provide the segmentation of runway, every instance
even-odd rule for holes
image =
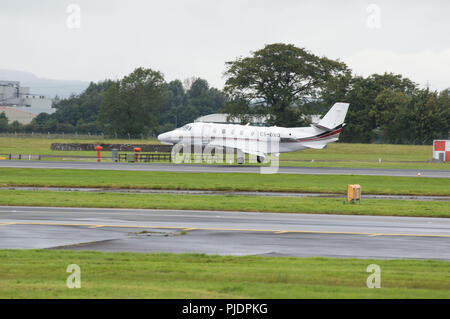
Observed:
[[[0,248],[32,249],[31,248],[114,251],[196,253],[232,255],[295,256],[313,256],[373,258],[405,258],[450,260],[450,220],[442,218],[425,218],[333,215],[262,213],[180,210],[108,209],[29,207],[0,207]]]
[[[4,160],[0,162],[0,167],[32,168],[73,169],[106,170],[145,171],[184,172],[221,173],[260,173],[261,167],[248,165],[215,165],[185,164],[137,163],[120,163],[104,162],[98,163],[94,162],[56,161],[38,161],[16,160]],[[387,169],[365,168],[339,168],[317,167],[294,167],[280,166],[275,172],[282,174],[298,174],[321,175],[325,174],[348,175],[396,176],[407,177],[418,177],[418,172],[422,177],[435,178],[450,178],[450,170],[428,170],[406,169]]]

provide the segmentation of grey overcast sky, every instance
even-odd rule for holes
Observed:
[[[137,67],[148,67],[161,71],[168,81],[195,76],[205,78],[213,86],[222,88],[225,80],[222,76],[225,69],[224,63],[275,42],[291,43],[307,49],[316,54],[343,61],[359,76],[388,71],[402,74],[422,85],[428,84],[432,89],[443,89],[450,86],[450,0],[400,1],[348,0],[344,1],[258,0],[168,0],[164,1],[114,0],[0,0],[0,23],[1,31],[0,68],[32,72],[41,77],[73,80],[98,81],[107,78],[115,79],[123,77]],[[77,10],[70,4],[76,4],[80,10],[78,21]]]

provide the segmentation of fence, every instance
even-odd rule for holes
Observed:
[[[159,153],[155,154],[151,153],[120,153],[119,152],[118,157],[119,162],[122,161],[135,161],[137,156],[138,161],[143,162],[164,161],[171,161],[171,154],[169,153]]]
[[[103,139],[112,140],[116,139],[119,140],[138,140],[157,139],[153,134],[142,134],[138,136],[133,136],[129,134],[123,137],[118,137],[117,135],[111,136],[106,136],[102,133],[99,134],[83,133],[80,134],[76,132],[74,133],[40,133],[32,132],[28,133],[22,132],[11,132],[7,133],[0,133],[0,137],[19,138],[37,138],[60,139],[87,139],[85,140],[94,139],[99,140]]]
[[[172,153],[118,153],[118,161],[125,161],[132,162],[136,161],[136,155],[137,157],[137,161],[142,162],[165,161],[172,161]],[[226,154],[218,155],[194,154],[188,155],[180,155],[182,161],[186,161],[186,156],[190,156],[192,162],[201,162],[206,161],[207,163],[211,163],[215,161],[222,163],[226,160]]]
[[[105,139],[105,136],[102,134],[87,134],[67,133],[69,134],[61,133],[60,134],[54,133],[46,133],[48,134],[42,133],[0,133],[0,137],[17,138],[37,138],[60,139],[88,139],[86,140],[93,139]]]
[[[152,144],[124,144],[97,143],[93,144],[83,143],[51,143],[51,150],[64,151],[90,151],[94,150],[96,146],[101,146],[103,151],[111,151],[115,149],[119,151],[125,152],[129,152],[133,151],[136,147],[140,148],[143,152],[152,153],[159,153],[157,152],[166,153],[170,153],[173,147],[168,145]]]
[[[94,156],[70,155],[51,155],[31,154],[0,154],[0,159],[5,160],[5,159],[12,160],[44,160],[47,158],[52,159],[59,158],[63,158],[84,159],[95,159],[98,157]],[[107,159],[105,158],[111,159],[111,157],[101,157],[105,159]]]
[[[41,155],[31,154],[0,154],[0,158],[12,160],[23,160],[21,159],[28,160],[41,160],[42,156]]]

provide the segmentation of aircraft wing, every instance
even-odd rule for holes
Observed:
[[[325,142],[320,140],[318,141],[308,141],[302,142],[300,143],[306,147],[314,149],[321,149],[325,148],[330,141],[333,142],[338,140],[337,138],[333,138],[331,139],[327,139]]]
[[[302,142],[304,143],[300,143],[306,147],[314,149],[322,149],[326,147],[326,143],[320,142]]]
[[[267,153],[267,148],[260,144],[255,141],[247,141],[245,142],[241,141],[237,141],[233,139],[216,139],[207,144],[211,147],[218,147],[236,149],[240,150],[244,153],[259,156],[265,157]]]

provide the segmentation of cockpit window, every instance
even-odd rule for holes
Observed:
[[[189,125],[185,125],[179,129],[181,129],[182,130],[189,131],[193,128]]]

